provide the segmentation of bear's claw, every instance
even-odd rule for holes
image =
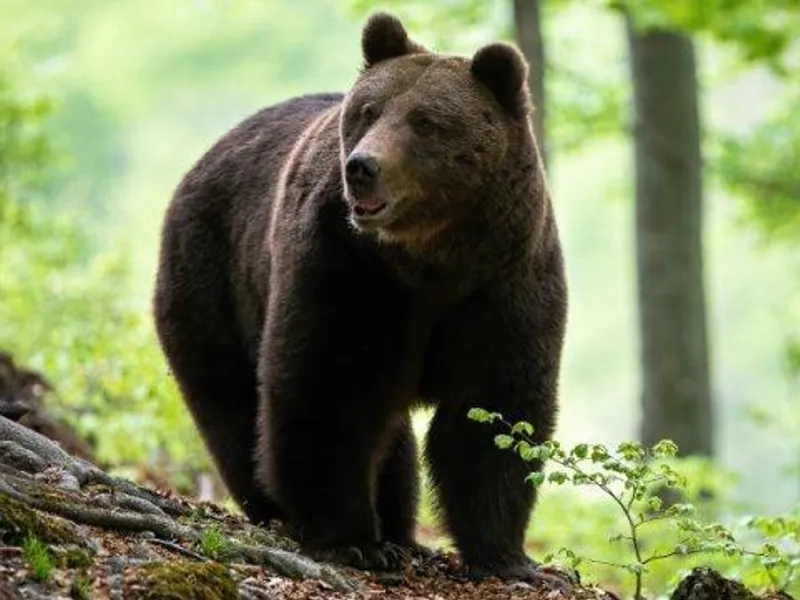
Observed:
[[[375,543],[366,545],[351,545],[324,549],[313,552],[314,558],[322,561],[338,563],[364,570],[393,571],[401,570],[408,553],[402,547],[388,543]]]
[[[554,569],[543,567],[532,561],[525,561],[502,566],[468,566],[468,578],[475,580],[480,580],[490,577],[496,577],[508,582],[545,583],[548,587],[568,592],[576,582],[570,574]]]

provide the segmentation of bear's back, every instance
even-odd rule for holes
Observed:
[[[183,178],[175,192],[167,212],[162,235],[161,264],[155,304],[166,310],[167,297],[176,310],[188,310],[199,294],[213,304],[216,310],[234,311],[237,329],[250,353],[254,352],[263,319],[269,274],[269,257],[261,253],[282,169],[294,146],[310,123],[322,112],[341,103],[342,94],[316,94],[299,97],[262,109],[235,126],[213,145]]]
[[[184,177],[177,189],[170,210],[174,212],[186,206],[190,211],[208,207],[238,215],[250,212],[243,204],[261,205],[271,195],[282,167],[298,138],[315,117],[325,110],[340,103],[342,99],[342,94],[317,94],[295,98],[263,109],[239,123],[214,144]]]

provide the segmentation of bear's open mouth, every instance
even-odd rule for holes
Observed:
[[[368,206],[354,202],[350,206],[350,215],[349,219],[352,225],[358,230],[365,232],[375,231],[382,228],[392,221],[394,217],[392,208],[388,202],[383,202]]]
[[[367,219],[376,217],[386,210],[387,205],[386,201],[378,204],[372,205],[355,204],[352,210],[355,217],[359,219]]]

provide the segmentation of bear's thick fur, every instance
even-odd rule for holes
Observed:
[[[363,31],[364,68],[348,95],[308,95],[262,110],[229,132],[194,166],[179,186],[166,215],[155,299],[155,316],[160,340],[183,395],[233,497],[253,521],[286,520],[309,552],[368,568],[393,568],[398,563],[397,546],[412,546],[418,490],[415,443],[408,412],[417,401],[437,406],[427,439],[426,456],[444,519],[473,576],[533,577],[536,569],[523,551],[523,538],[535,494],[523,480],[530,465],[494,446],[491,428],[467,420],[469,407],[480,407],[534,424],[539,441],[551,435],[556,413],[556,392],[566,313],[566,288],[556,224],[537,147],[530,128],[526,62],[516,48],[502,43],[483,47],[471,59],[433,54],[409,40],[401,23],[389,14],[371,16]]]

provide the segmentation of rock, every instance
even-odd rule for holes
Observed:
[[[687,577],[683,579],[670,597],[670,600],[756,600],[756,596],[751,593],[740,583],[723,577],[715,571],[709,568],[702,567],[694,569]]]

